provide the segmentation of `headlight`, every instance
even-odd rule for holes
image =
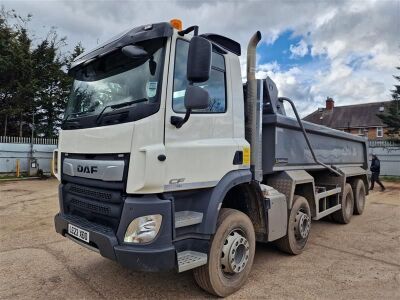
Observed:
[[[153,240],[157,235],[159,231],[162,221],[162,217],[159,213],[155,215],[150,215],[139,217],[133,220],[128,227],[125,233],[124,242],[129,243],[147,243]]]

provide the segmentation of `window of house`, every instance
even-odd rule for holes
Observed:
[[[376,130],[376,136],[379,137],[383,137],[383,128],[381,127],[377,127]]]
[[[209,107],[205,109],[201,109],[193,110],[192,113],[222,113],[226,111],[226,100],[225,77],[225,66],[224,57],[216,52],[212,52],[212,66],[209,79],[208,81],[201,83],[195,83],[194,85],[200,86],[208,91],[210,99]],[[175,66],[174,72],[173,93],[173,99],[172,104],[174,112],[185,113],[186,111],[184,104],[184,97],[188,82],[186,78],[187,65],[189,42],[178,38],[176,45]]]
[[[363,136],[367,136],[368,134],[368,128],[359,128],[358,131],[358,135]]]

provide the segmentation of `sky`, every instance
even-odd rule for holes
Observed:
[[[15,9],[21,16],[30,13],[34,16],[30,24],[31,32],[40,37],[46,36],[51,27],[55,27],[60,36],[67,36],[68,46],[62,51],[70,51],[78,41],[88,50],[127,29],[141,25],[167,21],[176,18],[182,19],[184,28],[198,24],[200,33],[215,33],[224,35],[237,41],[242,45],[241,63],[243,80],[245,80],[247,42],[253,33],[258,30],[262,33],[262,40],[257,49],[257,78],[269,77],[277,83],[280,96],[285,96],[293,99],[302,117],[320,107],[324,107],[326,97],[332,97],[335,101],[335,105],[346,105],[391,100],[390,91],[396,83],[392,75],[400,73],[395,67],[400,65],[400,0],[369,0],[347,1],[336,0],[276,1],[269,0],[259,1],[194,1],[76,1],[72,0],[60,1],[24,1],[18,0],[8,1],[0,0],[0,4],[7,9]]]

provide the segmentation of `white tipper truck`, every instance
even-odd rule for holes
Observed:
[[[327,217],[339,223],[349,223],[353,214],[362,214],[368,189],[367,140],[339,131],[301,121],[291,99],[279,96],[276,86],[270,78],[255,79],[256,47],[262,36],[257,31],[250,40],[247,50],[247,82],[243,85],[239,58],[242,50],[239,43],[218,34],[199,34],[197,25],[183,30],[180,20],[134,27],[75,59],[69,71],[74,80],[59,137],[58,149],[54,153],[54,172],[59,181],[59,199],[60,211],[55,217],[55,228],[58,233],[129,268],[144,271],[161,271],[174,269],[181,272],[193,269],[194,277],[200,287],[216,296],[226,296],[240,289],[251,271],[257,242],[275,242],[281,250],[291,254],[300,254],[306,246],[312,221]],[[292,105],[296,118],[286,117],[284,101]]]

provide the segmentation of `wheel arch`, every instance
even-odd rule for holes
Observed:
[[[280,172],[268,177],[267,184],[271,186],[286,196],[289,211],[292,208],[294,195],[302,196],[308,200],[310,207],[314,207],[314,213],[315,211],[315,187],[314,178],[311,174],[304,170],[289,170],[287,171]]]
[[[237,185],[233,186],[226,194],[222,201],[221,208],[229,208],[238,210],[244,213],[249,217],[253,224],[257,240],[264,240],[266,236],[267,228],[266,216],[265,212],[266,210],[265,205],[263,201],[263,197],[262,192],[258,183],[254,182],[244,183]]]
[[[232,171],[226,174],[219,182],[215,188],[213,188],[209,196],[208,205],[205,211],[204,218],[202,224],[204,233],[211,234],[215,233],[218,216],[220,210],[226,197],[230,191],[232,191],[239,186],[243,188],[251,185],[252,175],[250,170],[238,170],[236,171]]]
[[[316,216],[316,209],[315,192],[314,181],[309,181],[310,182],[296,184],[293,197],[295,196],[295,195],[304,197],[307,201],[309,205],[311,211],[311,215],[312,217]],[[293,205],[293,200],[292,203]]]

